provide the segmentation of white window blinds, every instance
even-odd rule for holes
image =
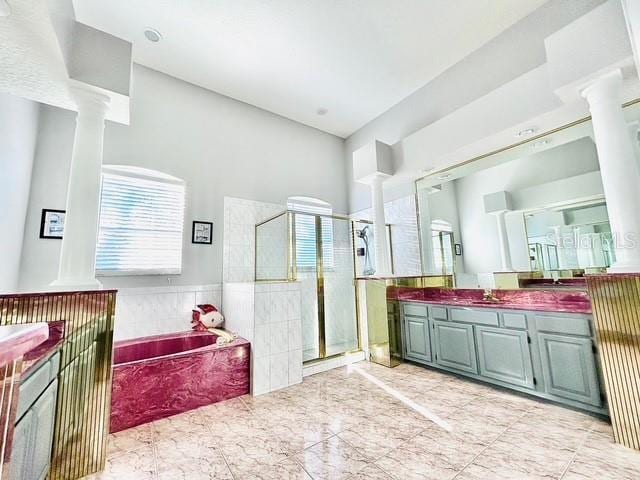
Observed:
[[[107,275],[152,274],[177,274],[181,272],[182,246],[185,199],[185,183],[178,179],[154,172],[128,167],[112,167],[103,169],[99,233],[96,256],[96,269],[98,274]]]
[[[295,211],[309,213],[310,215],[299,213],[295,214],[296,259],[296,264],[297,268],[301,268],[316,269],[316,218],[313,214],[324,215],[332,215],[332,209],[327,205],[317,204],[313,204],[305,202],[290,200],[288,203],[288,208]],[[333,226],[331,218],[321,217],[321,236],[323,260],[323,264],[324,268],[333,268],[334,264],[333,237]]]

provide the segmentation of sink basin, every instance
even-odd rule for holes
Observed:
[[[498,301],[478,300],[472,300],[470,303],[478,305],[498,305],[502,302]]]

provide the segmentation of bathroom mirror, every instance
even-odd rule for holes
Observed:
[[[603,272],[615,261],[614,236],[611,232],[595,143],[590,119],[584,119],[544,135],[534,131],[522,133],[531,140],[521,140],[514,146],[471,160],[451,169],[442,169],[417,181],[417,188],[423,269],[424,274],[454,274],[456,285],[461,288],[506,288],[549,287],[580,288],[584,286],[584,274]],[[638,146],[638,129],[640,125],[640,103],[634,103],[624,108],[630,133]]]

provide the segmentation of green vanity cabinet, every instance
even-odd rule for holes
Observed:
[[[473,325],[437,320],[431,320],[434,335],[435,359],[436,364],[453,369],[471,373],[477,373],[476,351],[474,338]]]
[[[592,339],[588,338],[581,338],[555,334],[539,333],[538,338],[541,360],[547,391],[551,394],[561,397],[598,406],[602,404],[599,385],[597,369],[594,356]]]
[[[478,352],[479,371],[480,375],[523,387],[533,388],[534,384],[533,366],[529,346],[529,339],[526,331],[513,330],[482,326],[476,326],[476,333]]]
[[[13,480],[45,480],[49,472],[55,420],[55,412],[57,393],[57,371],[59,359],[57,353],[53,358],[47,361],[21,383],[18,404],[18,410],[20,414],[15,426],[9,478]],[[43,379],[47,380],[42,389],[34,390],[34,385],[40,385]]]
[[[590,315],[581,314],[541,312],[504,309],[433,305],[416,302],[402,302],[403,353],[405,359],[551,400],[605,415],[607,410],[602,393],[596,351],[594,347],[595,336]]]
[[[431,362],[432,360],[428,321],[426,317],[404,316],[404,328],[406,341],[405,350],[405,357],[417,361]]]

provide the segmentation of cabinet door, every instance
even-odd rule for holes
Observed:
[[[34,429],[33,446],[31,460],[32,464],[31,471],[33,479],[41,479],[45,478],[49,470],[53,437],[57,388],[57,381],[54,381],[31,408],[34,420]]]
[[[561,397],[586,403],[597,406],[601,405],[600,393],[594,354],[591,339],[539,333],[538,337],[546,388],[548,393]]]
[[[33,412],[29,409],[16,425],[14,430],[13,445],[11,454],[10,473],[9,478],[13,480],[30,480],[29,468],[30,460],[32,456],[31,451],[31,440],[33,428]]]
[[[471,373],[477,373],[477,366],[473,327],[472,325],[432,320],[435,344],[435,360],[438,365]]]
[[[481,326],[476,326],[476,335],[478,351],[479,370],[481,375],[512,384],[532,388],[534,385],[532,364],[528,341],[527,333],[523,331],[517,331]]]
[[[428,322],[426,318],[404,316],[405,343],[405,356],[409,359],[422,362],[431,362],[431,350],[428,327]]]

